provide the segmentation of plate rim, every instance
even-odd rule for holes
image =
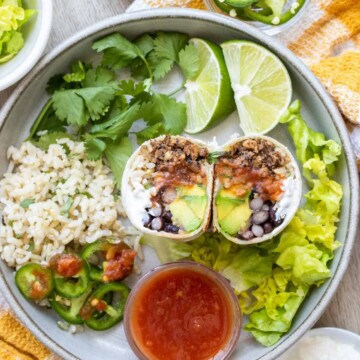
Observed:
[[[92,25],[76,33],[58,45],[45,56],[19,84],[0,111],[0,131],[1,131],[11,111],[27,87],[29,83],[37,79],[41,72],[66,50],[76,45],[97,33],[111,29],[122,24],[162,18],[180,18],[211,22],[224,27],[239,31],[252,38],[286,60],[297,71],[301,74],[303,78],[316,93],[329,115],[341,140],[349,176],[349,199],[353,198],[358,199],[359,195],[359,183],[357,167],[346,126],[335,104],[320,82],[300,59],[276,39],[270,37],[252,26],[226,16],[212,13],[201,10],[185,9],[176,9],[156,9],[137,11],[122,14],[108,18]],[[271,349],[268,353],[261,356],[257,360],[268,360],[273,359],[292,345],[312,327],[324,311],[335,293],[349,263],[352,248],[355,240],[358,224],[359,206],[357,201],[350,201],[346,238],[347,246],[343,249],[337,266],[334,271],[327,288],[309,316],[298,326],[297,330]],[[25,326],[47,347],[65,359],[74,360],[79,359],[46,334],[28,315],[15,296],[1,270],[0,275],[0,289],[7,299],[11,301],[11,306],[14,312]]]

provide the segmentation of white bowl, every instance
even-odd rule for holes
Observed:
[[[299,341],[299,344],[302,339],[306,339],[314,337],[326,337],[340,344],[350,345],[354,349],[360,354],[360,336],[350,331],[339,328],[326,327],[322,328],[314,328],[307,332]],[[290,349],[283,354],[278,360],[283,360],[283,358],[293,357],[292,351],[296,347],[298,343],[295,343]],[[356,360],[354,359],[349,359],[350,360]]]
[[[28,73],[38,61],[44,51],[50,34],[52,21],[52,0],[23,0],[24,8],[35,9],[37,12],[23,28],[23,34],[25,39],[25,43],[23,47],[17,55],[9,61],[3,64],[0,64],[0,91],[1,91],[9,87],[18,81]]]

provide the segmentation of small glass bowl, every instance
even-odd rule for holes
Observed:
[[[231,327],[229,327],[229,334],[227,344],[210,360],[224,360],[228,359],[235,348],[241,331],[242,318],[238,300],[229,283],[223,276],[211,269],[198,263],[191,261],[176,261],[156,267],[143,276],[137,283],[132,290],[125,306],[124,327],[126,337],[133,351],[140,360],[147,360],[149,359],[144,353],[136,341],[136,337],[132,330],[132,316],[134,309],[136,312],[134,305],[140,290],[142,286],[149,283],[159,275],[163,276],[164,273],[182,269],[191,270],[197,272],[206,277],[220,288],[227,300],[232,316],[231,318],[232,322]]]
[[[271,25],[265,24],[261,22],[256,21],[244,20],[240,18],[235,17],[231,17],[228,13],[219,8],[214,0],[204,0],[205,5],[208,11],[211,11],[220,14],[228,16],[232,18],[237,19],[246,23],[253,26],[269,35],[276,35],[281,33],[287,30],[300,20],[304,15],[306,13],[306,9],[310,2],[310,0],[306,0],[304,4],[297,14],[293,17],[287,22],[283,24],[279,25]],[[289,3],[286,8],[290,8],[288,6],[292,6],[290,5],[297,0],[294,0],[290,3]]]

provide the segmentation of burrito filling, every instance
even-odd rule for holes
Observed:
[[[222,230],[230,235],[243,240],[249,240],[260,237],[271,232],[283,222],[286,213],[280,208],[288,205],[285,195],[287,189],[291,184],[290,159],[288,155],[274,144],[266,139],[260,138],[248,138],[233,145],[226,151],[222,153],[215,165],[215,175],[218,180],[218,192],[215,200],[218,222]]]
[[[141,213],[143,226],[155,231],[163,231],[176,234],[188,233],[196,230],[203,222],[208,203],[206,161],[209,151],[186,139],[179,137],[166,136],[163,140],[156,139],[141,147],[140,156],[145,160],[146,166],[142,179],[142,183],[149,194],[149,202]]]

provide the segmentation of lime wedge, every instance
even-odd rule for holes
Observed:
[[[189,41],[198,49],[200,57],[200,70],[196,77],[186,82],[185,86],[186,90],[185,97],[187,108],[187,125],[185,131],[193,134],[198,133],[207,129],[214,125],[235,110],[235,104],[229,76],[220,46],[205,40],[194,38]]]
[[[245,134],[265,134],[275,127],[278,123],[281,116],[288,107],[290,103],[292,94],[292,87],[289,75],[285,67],[278,57],[268,50],[252,42],[246,41],[236,40],[223,43],[222,47],[226,63],[230,76],[231,82],[235,95],[235,99],[240,119],[240,125]]]

